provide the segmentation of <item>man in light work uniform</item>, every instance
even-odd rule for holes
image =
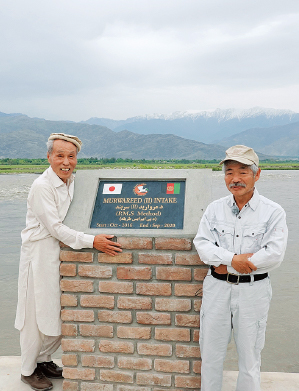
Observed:
[[[259,159],[253,149],[242,145],[236,145],[226,150],[226,158],[219,164],[224,164],[225,182],[231,195],[212,202],[203,215],[194,244],[202,261],[211,267],[204,281],[200,325],[200,344],[202,359],[201,382],[201,391],[221,391],[223,364],[233,328],[239,363],[239,373],[236,391],[260,391],[260,375],[261,351],[264,346],[267,317],[272,293],[268,272],[279,266],[283,259],[286,247],[288,230],[287,230],[285,213],[281,206],[259,194],[254,184],[260,177]]]
[[[62,223],[66,215],[73,197],[74,189],[74,179],[72,173],[76,166],[77,160],[77,153],[81,148],[81,142],[77,137],[60,133],[55,133],[50,135],[47,145],[48,149],[47,155],[50,166],[44,173],[33,182],[27,201],[26,227],[22,232],[22,243],[19,273],[18,302],[15,326],[20,332],[21,355],[22,357],[21,380],[29,385],[35,390],[49,390],[53,388],[52,382],[48,378],[62,378],[62,369],[51,361],[51,356],[59,347],[61,339],[60,302],[60,278],[59,267],[60,241],[74,249],[93,248],[113,256],[121,251],[119,243],[110,241],[114,235],[88,235],[69,228]]]

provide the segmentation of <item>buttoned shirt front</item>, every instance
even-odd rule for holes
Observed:
[[[194,244],[202,261],[207,264],[212,265],[216,267],[222,264],[226,265],[229,273],[239,274],[231,265],[232,259],[235,254],[240,254],[253,253],[250,260],[258,269],[251,274],[258,274],[268,272],[274,269],[280,265],[283,259],[286,247],[288,232],[285,213],[282,207],[276,203],[260,195],[256,188],[252,197],[240,212],[236,206],[234,198],[232,194],[215,201],[210,204],[206,210],[201,220],[197,234],[194,240]]]
[[[60,289],[59,285],[60,277],[59,268],[60,262],[59,257],[60,251],[59,240],[74,249],[87,248],[93,248],[94,236],[75,231],[64,225],[63,222],[73,197],[74,189],[74,179],[72,176],[68,182],[64,183],[55,173],[50,166],[43,174],[34,181],[30,190],[27,201],[26,227],[21,233],[22,243],[19,272],[18,303],[15,326],[19,329],[23,327],[25,316],[25,303],[28,290],[34,293],[36,305],[36,318],[39,329],[46,335],[59,335],[61,331],[60,310]],[[34,284],[34,289],[28,286],[29,267],[32,267]]]

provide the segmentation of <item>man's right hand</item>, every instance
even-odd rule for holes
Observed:
[[[113,256],[117,254],[118,252],[122,252],[121,246],[118,242],[114,242],[111,240],[114,236],[115,235],[110,235],[100,234],[95,236],[94,240],[93,247],[97,249],[97,250]]]
[[[249,258],[254,254],[252,253],[246,253],[248,254],[244,254],[234,255],[234,256],[232,260],[231,266],[238,272],[242,274],[248,274],[252,272],[257,270],[257,267],[247,258]]]

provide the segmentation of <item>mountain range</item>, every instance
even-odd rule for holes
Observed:
[[[8,114],[0,112],[0,158],[40,158],[46,155],[45,144],[50,133],[61,132],[77,135],[83,142],[83,148],[80,157],[116,157],[138,159],[219,159],[223,157],[226,148],[235,144],[244,144],[253,147],[259,154],[260,158],[266,158],[270,156],[299,158],[299,114],[288,110],[265,109],[256,107],[248,110],[238,110],[234,109],[197,112],[178,112],[171,115],[150,115],[131,118],[124,120],[117,120],[93,117],[86,121],[77,122],[65,121],[53,121],[37,118],[31,118],[20,113]]]
[[[178,112],[168,115],[158,114],[134,117],[123,120],[114,120],[103,118],[91,118],[84,122],[89,124],[105,126],[117,132],[123,130],[127,130],[141,134],[173,134],[190,139],[206,143],[217,143],[224,138],[226,138],[249,129],[258,128],[265,128],[285,125],[291,123],[299,122],[299,114],[289,110],[278,110],[256,107],[246,110],[229,109],[223,110],[218,109],[214,111],[188,112]]]

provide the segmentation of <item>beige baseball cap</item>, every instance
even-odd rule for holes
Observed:
[[[78,152],[81,150],[82,142],[78,137],[72,135],[61,133],[52,133],[48,139],[48,141],[51,140],[60,139],[71,142],[72,143],[78,148]]]
[[[224,160],[223,160],[218,164],[222,165],[225,161],[230,160],[236,161],[244,164],[249,165],[256,164],[257,167],[259,164],[259,159],[257,155],[252,148],[242,145],[235,145],[226,150],[226,156]]]

